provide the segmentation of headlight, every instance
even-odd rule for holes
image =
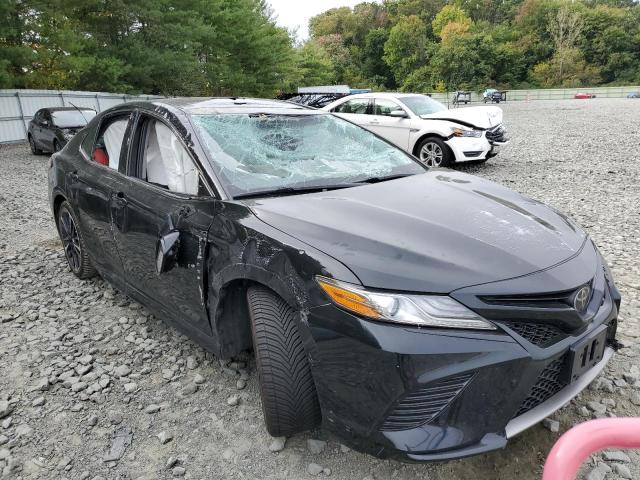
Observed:
[[[317,282],[335,304],[353,313],[377,320],[417,326],[494,330],[495,326],[447,295],[409,295],[372,292],[358,286],[323,277],[316,276]]]
[[[456,127],[454,128],[453,129],[453,135],[457,137],[472,137],[477,138],[481,137],[482,133],[482,130],[470,129],[460,128]]]

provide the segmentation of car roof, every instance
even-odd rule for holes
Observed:
[[[291,102],[267,99],[236,97],[176,97],[153,100],[149,102],[136,102],[139,106],[147,103],[147,107],[163,106],[169,108],[180,110],[188,114],[206,114],[239,113],[249,114],[253,113],[286,114],[298,115],[303,114],[325,114],[325,112]]]
[[[412,96],[423,96],[425,95],[420,93],[386,92],[370,92],[368,93],[362,93],[350,95],[340,98],[336,102],[344,100],[348,100],[356,98],[392,98],[399,99]]]

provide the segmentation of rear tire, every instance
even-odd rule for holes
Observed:
[[[36,145],[32,135],[28,134],[28,139],[30,147],[32,154],[37,155],[42,155],[43,153],[42,149],[38,149]]]
[[[96,271],[89,258],[76,216],[68,202],[64,201],[60,206],[57,213],[57,225],[60,238],[62,242],[67,262],[72,272],[80,279],[87,279],[96,275]]]
[[[310,366],[295,320],[297,314],[283,299],[264,287],[255,286],[249,288],[247,293],[253,341],[265,423],[268,431],[273,436],[289,436],[315,427],[321,422],[321,412]]]

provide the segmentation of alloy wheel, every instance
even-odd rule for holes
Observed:
[[[62,241],[65,254],[69,265],[73,272],[76,273],[80,271],[82,254],[80,240],[77,228],[73,219],[69,211],[65,209],[61,212],[59,224],[60,237]]]
[[[431,167],[437,167],[442,164],[443,156],[443,152],[441,147],[437,143],[433,142],[428,142],[423,145],[420,151],[420,160],[428,166]]]

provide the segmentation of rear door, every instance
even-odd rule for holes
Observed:
[[[131,110],[103,117],[97,127],[89,129],[81,144],[80,152],[83,159],[76,163],[76,167],[68,172],[66,180],[72,201],[91,260],[101,274],[122,284],[124,280],[122,264],[111,228],[111,211],[114,192],[119,191],[121,182],[125,179],[125,161],[124,148],[128,130],[131,128],[134,114]],[[96,158],[107,158],[106,162],[99,163]]]
[[[369,116],[367,128],[403,149],[407,150],[409,146],[409,137],[411,129],[411,121],[407,112],[398,103],[391,99],[384,98],[375,98],[373,101],[373,115]],[[397,111],[404,112],[407,116],[406,118],[390,117],[392,111]]]
[[[361,97],[351,99],[334,107],[331,111],[339,116],[364,127],[368,127],[367,123],[370,119],[370,98],[359,98]]]
[[[112,226],[118,250],[122,256],[127,284],[139,295],[171,317],[206,334],[211,333],[205,302],[207,289],[206,279],[207,235],[218,204],[205,181],[199,166],[186,149],[181,135],[161,118],[149,112],[139,114],[133,134],[126,179],[113,194],[114,205]],[[158,240],[173,231],[180,233],[175,265],[170,270],[160,273],[157,269]]]

